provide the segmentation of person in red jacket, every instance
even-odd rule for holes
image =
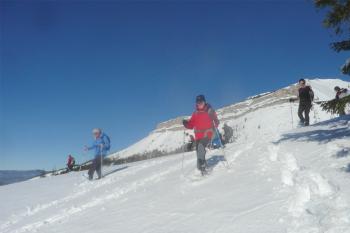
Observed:
[[[206,152],[206,148],[207,146],[215,136],[216,132],[216,128],[218,127],[219,123],[216,112],[206,101],[204,95],[200,95],[196,97],[196,110],[191,116],[190,120],[183,120],[183,124],[185,128],[190,129],[194,129],[196,146],[197,158],[197,167],[203,174],[206,170],[206,162],[205,158]]]
[[[71,155],[69,155],[67,161],[67,165],[68,171],[72,171],[72,170],[75,165],[75,160],[73,156]]]

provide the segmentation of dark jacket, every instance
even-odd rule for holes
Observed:
[[[310,86],[304,86],[306,87],[299,88],[298,92],[299,100],[300,104],[307,105],[311,105],[312,102],[314,97],[314,94]]]
[[[345,88],[340,89],[339,91],[337,91],[336,95],[336,99],[338,100],[345,97],[349,95],[348,90]]]

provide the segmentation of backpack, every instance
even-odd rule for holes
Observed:
[[[102,139],[104,143],[104,147],[107,151],[110,150],[110,138],[105,134],[104,133]]]

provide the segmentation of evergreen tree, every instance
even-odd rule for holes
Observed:
[[[331,48],[337,52],[346,51],[350,51],[350,0],[314,0],[316,7],[322,9],[329,9],[323,22],[323,23],[326,28],[333,29],[336,35],[343,38],[343,40],[331,43]],[[340,115],[345,114],[345,107],[347,103],[350,103],[350,96],[337,100],[333,100],[326,102],[321,103],[322,108],[328,112],[330,112],[333,114],[338,114]],[[341,68],[342,73],[345,74],[350,75],[350,60],[349,58]]]
[[[324,26],[328,28],[333,29],[336,35],[340,37],[344,37],[342,41],[335,42],[331,43],[331,47],[337,52],[346,51],[350,51],[350,0],[314,0],[316,7],[323,9],[329,9],[323,22]],[[350,74],[349,69],[350,71],[350,63],[346,62],[342,67],[342,72],[345,74]]]
[[[331,113],[332,114],[345,115],[345,108],[347,103],[350,103],[350,95],[339,100],[335,99],[334,99],[330,101],[321,102],[321,106],[323,109],[324,110]]]

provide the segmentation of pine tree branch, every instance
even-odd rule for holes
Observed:
[[[345,114],[345,108],[348,102],[349,104],[350,102],[350,96],[348,96],[338,100],[336,99],[335,99],[328,101],[321,102],[321,106],[323,110],[332,114],[336,114],[343,115]]]
[[[344,41],[332,43],[331,45],[332,49],[333,49],[337,52],[344,51],[349,51],[350,49],[350,40],[344,40]]]

